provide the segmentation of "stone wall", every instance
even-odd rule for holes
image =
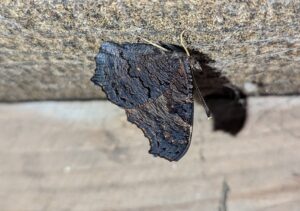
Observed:
[[[103,41],[128,42],[138,42],[138,35],[156,42],[161,41],[179,44],[179,33],[187,29],[187,39],[188,47],[198,50],[206,54],[215,61],[212,65],[239,87],[243,88],[245,84],[257,86],[257,94],[270,95],[299,94],[300,90],[300,1],[279,0],[234,2],[225,0],[219,1],[175,1],[171,0],[167,1],[115,1],[111,0],[101,1],[86,1],[60,0],[12,1],[5,0],[1,2],[0,19],[0,101],[6,101],[88,99],[92,99],[104,97],[99,88],[94,86],[89,80],[95,69],[94,57]]]

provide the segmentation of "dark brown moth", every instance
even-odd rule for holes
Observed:
[[[101,86],[107,97],[111,102],[125,109],[129,121],[137,125],[144,133],[150,142],[150,148],[149,152],[154,155],[162,157],[171,161],[178,161],[185,154],[189,147],[191,141],[193,121],[193,78],[192,72],[201,68],[197,56],[192,55],[188,56],[182,48],[174,45],[170,45],[162,44],[163,49],[154,46],[149,44],[139,43],[129,43],[119,44],[111,42],[104,42],[101,47],[99,53],[96,57],[96,68],[94,76],[91,79],[95,84]]]

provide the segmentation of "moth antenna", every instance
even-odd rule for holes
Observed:
[[[164,51],[168,52],[170,50],[168,50],[157,44],[145,38],[138,36],[139,38],[152,45]]]
[[[194,83],[197,91],[197,93],[205,110],[206,114],[208,119],[209,119],[213,118],[211,116],[211,112],[207,105],[199,88],[196,82]],[[183,30],[180,35],[180,42],[186,53],[189,58],[190,54],[187,48],[184,43],[184,40],[183,35],[185,32],[185,30]],[[195,79],[194,72],[193,70],[191,71],[194,79]]]
[[[184,39],[183,36],[185,32],[185,30],[183,30],[180,35],[180,42],[185,51],[188,57],[189,55],[190,57],[190,54],[187,48],[184,43]]]
[[[200,90],[196,82],[194,83],[197,91],[197,93],[199,97],[204,108],[208,119],[211,119],[212,118],[210,109],[209,108],[206,103]],[[194,79],[195,79],[195,77],[193,71],[191,71]]]

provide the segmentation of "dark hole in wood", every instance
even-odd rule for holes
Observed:
[[[228,78],[221,74],[221,70],[218,70],[210,65],[215,62],[206,55],[197,51],[189,50],[191,54],[196,55],[203,71],[194,72],[194,83],[198,83],[197,84],[204,98],[206,103],[210,110],[211,110],[214,124],[214,130],[221,130],[230,134],[235,135],[239,133],[243,127],[247,118],[247,97],[242,91],[242,90],[232,84]],[[195,102],[201,103],[196,90],[194,88],[194,94]]]

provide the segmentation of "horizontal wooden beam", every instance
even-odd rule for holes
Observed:
[[[162,158],[154,157],[148,153],[149,145],[141,130],[126,120],[125,112],[109,102],[48,102],[13,104],[0,104],[0,206],[2,210],[113,210],[117,211],[134,210],[173,210],[177,211],[190,210],[225,210],[224,207],[231,211],[292,210],[300,210],[300,188],[300,140],[299,125],[300,99],[295,97],[262,97],[264,98],[249,98],[249,117],[243,130],[236,136],[212,131],[212,120],[207,119],[201,107],[196,106],[192,143],[186,155],[179,162],[170,162]]]

